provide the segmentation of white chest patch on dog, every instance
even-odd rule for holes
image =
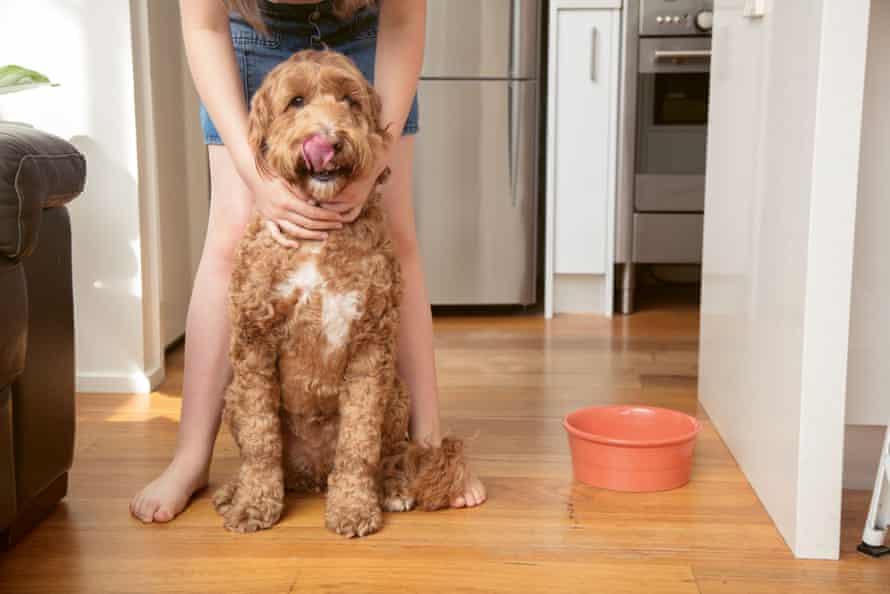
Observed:
[[[343,347],[348,340],[352,322],[357,318],[359,311],[359,291],[351,291],[343,294],[324,293],[322,299],[322,328],[328,343],[327,352],[330,353]]]
[[[312,292],[322,284],[323,280],[320,274],[316,263],[312,258],[304,262],[282,281],[275,288],[277,294],[282,297],[286,298],[292,296],[296,290],[300,290],[302,293],[300,297],[300,303],[305,303],[310,297]]]

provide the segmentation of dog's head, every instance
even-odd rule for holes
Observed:
[[[343,55],[329,51],[306,50],[296,54],[270,72],[256,93],[251,103],[248,138],[255,155],[258,170],[265,175],[274,175],[299,188],[309,196],[320,202],[333,199],[347,183],[370,172],[390,137],[380,121],[380,99],[372,87],[353,63]]]

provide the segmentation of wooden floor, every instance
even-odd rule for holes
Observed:
[[[0,561],[0,592],[13,594],[86,592],[279,593],[297,592],[466,593],[537,592],[555,593],[775,593],[890,592],[890,560],[870,560],[855,553],[867,501],[864,493],[848,493],[845,499],[843,553],[841,562],[804,562],[794,560],[753,492],[696,402],[697,313],[693,306],[669,305],[624,318],[564,317],[548,323],[537,316],[441,317],[436,321],[436,340],[445,424],[462,436],[479,434],[471,446],[473,464],[488,486],[491,500],[479,509],[387,515],[382,533],[350,542],[323,529],[321,498],[290,497],[280,526],[257,535],[228,534],[209,503],[209,493],[236,469],[236,450],[227,433],[220,437],[212,470],[211,487],[173,524],[144,526],[127,516],[127,499],[165,466],[174,445],[181,382],[182,352],[170,354],[167,382],[152,396],[79,395],[77,451],[69,496],[43,524]],[[617,494],[573,484],[561,417],[574,407],[607,403],[645,403],[671,407],[698,415],[705,425],[697,448],[693,482],[683,489],[661,494]]]

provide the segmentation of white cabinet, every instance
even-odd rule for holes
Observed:
[[[611,313],[614,212],[616,185],[616,170],[621,21],[620,2],[587,2],[554,0],[551,4],[548,90],[546,286],[545,305],[547,316],[563,311],[585,311],[591,313]]]
[[[751,21],[738,0],[716,0],[712,42],[701,306],[699,401],[796,557],[838,558],[841,529],[842,469],[848,338],[852,335],[849,320],[853,279],[857,185],[870,175],[860,167],[860,134],[872,121],[863,118],[863,85],[868,37],[869,1],[812,3],[808,0],[772,1],[767,18]],[[884,319],[875,317],[870,322],[879,327]]]

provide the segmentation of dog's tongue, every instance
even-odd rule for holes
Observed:
[[[308,166],[315,172],[323,172],[333,157],[335,152],[334,148],[330,142],[320,134],[316,134],[305,140],[301,148],[303,156]]]

